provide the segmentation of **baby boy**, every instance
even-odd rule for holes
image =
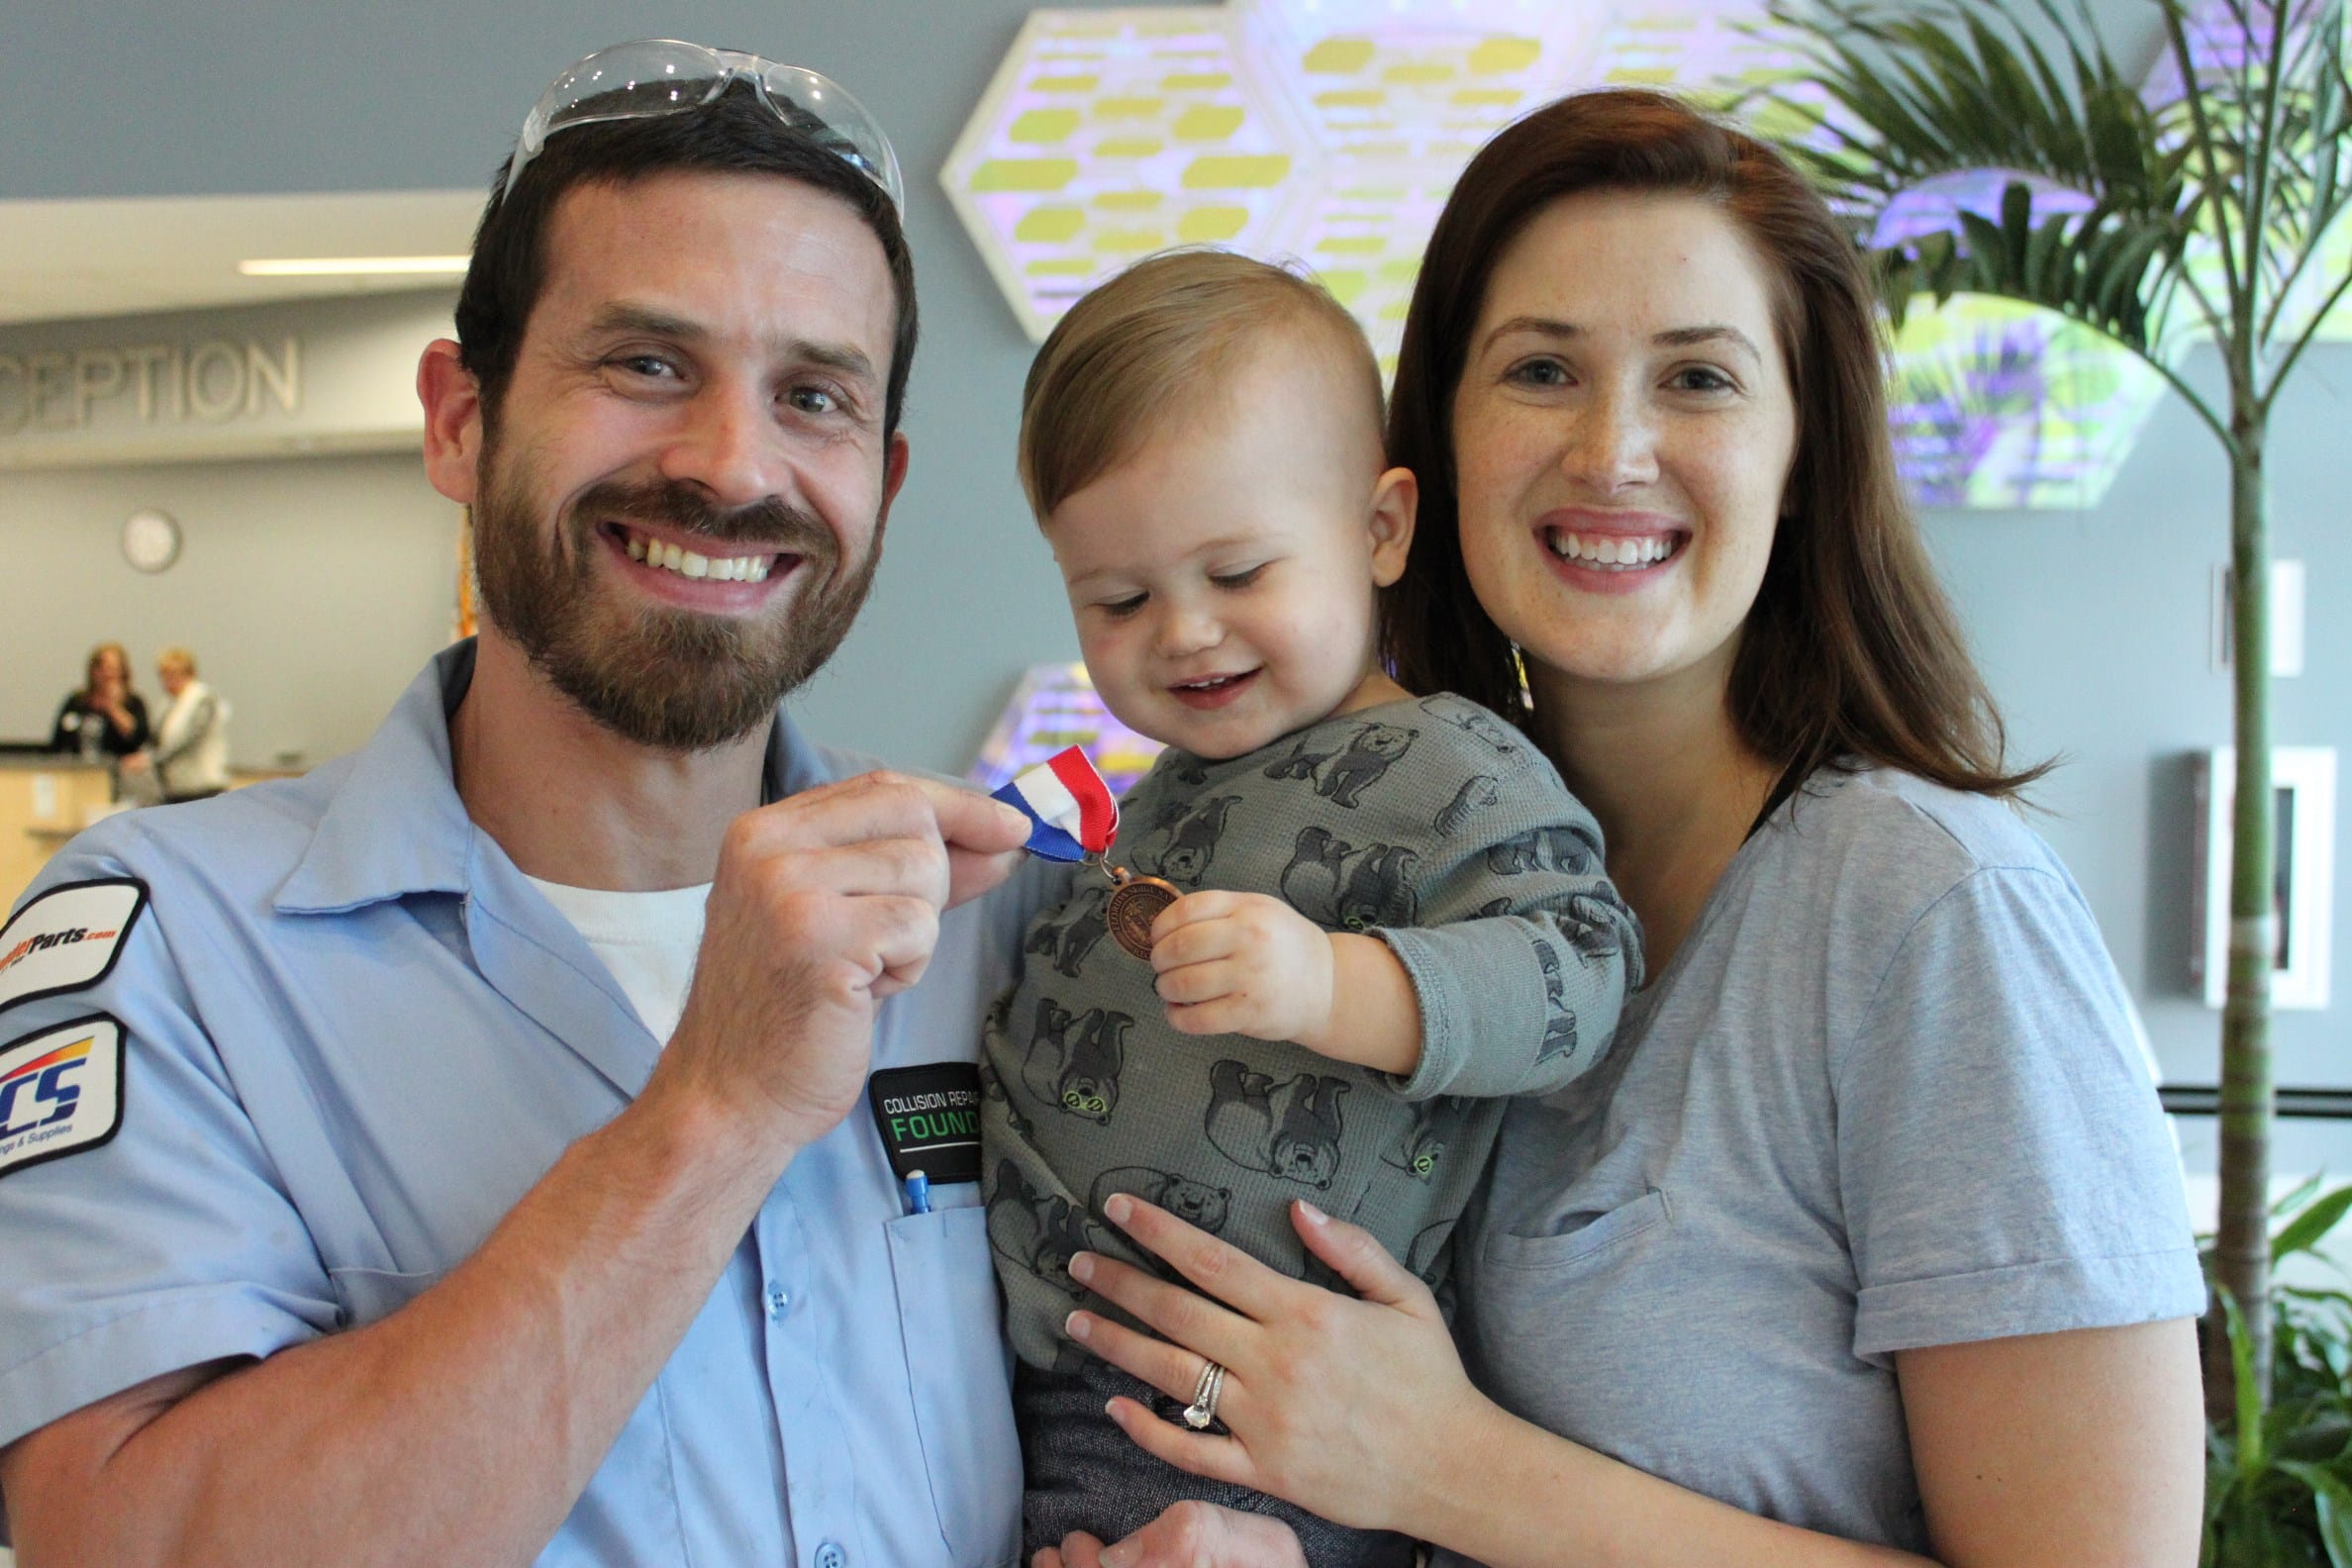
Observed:
[[[1377,659],[1376,595],[1404,572],[1417,515],[1416,476],[1384,464],[1378,368],[1356,323],[1317,284],[1230,253],[1186,250],[1142,261],[1082,300],[1054,330],[1028,376],[1021,431],[1020,473],[1064,577],[1090,676],[1113,714],[1168,748],[1124,802],[1110,863],[1172,884],[1180,896],[1149,926],[1147,958],[1109,938],[1109,877],[1091,870],[1029,931],[1021,981],[991,1015],[983,1068],[988,1229],[1004,1287],[1027,1472],[1025,1552],[1081,1527],[1115,1540],[1188,1497],[1280,1515],[1317,1564],[1410,1562],[1409,1542],[1334,1525],[1255,1494],[1182,1474],[1133,1446],[1103,1411],[1114,1394],[1174,1406],[1068,1341],[1062,1323],[1086,1295],[1066,1271],[1074,1250],[1140,1260],[1102,1219],[1105,1199],[1123,1191],[1165,1206],[1285,1272],[1336,1284],[1301,1244],[1288,1217],[1294,1197],[1368,1227],[1426,1281],[1443,1281],[1450,1234],[1491,1146],[1507,1096],[1556,1089],[1600,1059],[1640,963],[1636,923],[1602,874],[1599,829],[1521,733],[1453,695],[1407,693]]]

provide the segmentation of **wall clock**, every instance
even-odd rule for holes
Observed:
[[[160,573],[173,563],[181,547],[182,536],[180,525],[172,516],[158,509],[143,508],[130,514],[122,526],[121,546],[126,560],[139,571]]]

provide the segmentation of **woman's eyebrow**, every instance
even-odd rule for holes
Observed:
[[[1744,333],[1729,325],[1713,324],[1673,329],[1653,335],[1652,342],[1663,346],[1690,346],[1708,343],[1727,343],[1743,350],[1756,361],[1761,362],[1763,355],[1755,343]]]
[[[1659,346],[1684,347],[1707,343],[1727,343],[1741,349],[1760,363],[1764,357],[1749,336],[1728,324],[1706,324],[1670,329],[1652,335],[1651,342]],[[1498,324],[1488,335],[1481,345],[1482,349],[1509,336],[1526,334],[1557,341],[1570,341],[1586,336],[1586,329],[1575,323],[1551,318],[1519,316]]]
[[[1585,330],[1576,324],[1555,319],[1519,315],[1500,323],[1488,333],[1480,345],[1482,350],[1505,337],[1517,334],[1527,334],[1551,339],[1568,340],[1582,336]]]

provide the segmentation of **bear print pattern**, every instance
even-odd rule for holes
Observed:
[[[1214,860],[1217,844],[1224,833],[1230,810],[1242,797],[1227,795],[1213,797],[1162,829],[1156,850],[1157,875],[1173,882],[1198,886]]]
[[[1301,779],[1314,780],[1317,794],[1343,808],[1354,810],[1365,790],[1378,781],[1407,753],[1420,732],[1409,728],[1373,722],[1361,725],[1334,749],[1311,750],[1312,737],[1300,739],[1287,756],[1278,759],[1263,770],[1265,777],[1276,780]]]
[[[1100,1234],[1083,1212],[1059,1195],[1049,1195],[1031,1186],[1016,1163],[1009,1159],[999,1162],[995,1182],[986,1200],[986,1226],[992,1249],[1028,1272],[1077,1299],[1085,1289],[1069,1276],[1068,1263],[1076,1251],[1101,1249]]]
[[[1405,1262],[1409,1270],[1425,1281],[1436,1279],[1441,1272],[1438,1265],[1445,1260],[1448,1245],[1458,1223],[1456,1219],[1449,1218],[1432,1223],[1417,1233],[1408,1250]]]
[[[1417,1181],[1427,1183],[1434,1177],[1442,1162],[1447,1142],[1466,1103],[1460,1097],[1446,1096],[1421,1101],[1413,1107],[1412,1121],[1381,1155],[1384,1164],[1406,1172]]]
[[[1045,958],[1058,973],[1070,978],[1079,978],[1081,963],[1108,931],[1106,910],[1109,888],[1089,885],[1077,895],[1077,909],[1064,924],[1040,921],[1029,935],[1024,950],[1027,955]]]
[[[1363,791],[1381,779],[1410,748],[1419,732],[1413,729],[1368,722],[1350,735],[1346,747],[1324,766],[1318,781],[1317,793],[1343,808],[1354,809]]]
[[[1581,829],[1565,826],[1548,826],[1531,830],[1491,845],[1485,853],[1488,872],[1501,876],[1522,875],[1538,871],[1555,871],[1579,876],[1597,873],[1602,865],[1599,842]]]
[[[1210,1076],[1211,1096],[1203,1127],[1211,1144],[1241,1167],[1327,1190],[1337,1169],[1343,1121],[1340,1102],[1351,1086],[1340,1078],[1309,1073],[1278,1081],[1228,1057],[1214,1064]]]
[[[1485,742],[1501,760],[1519,759],[1524,748],[1523,743],[1514,731],[1484,711],[1464,705],[1459,699],[1434,697],[1424,699],[1419,704],[1423,711]]]
[[[1089,1213],[1101,1215],[1108,1197],[1123,1193],[1152,1203],[1212,1234],[1222,1233],[1229,1217],[1230,1189],[1145,1166],[1125,1166],[1106,1171],[1095,1181],[1089,1197]]]
[[[1612,888],[1606,896],[1576,894],[1570,899],[1567,934],[1580,955],[1597,959],[1616,956],[1622,946],[1620,932],[1630,921],[1630,913]]]
[[[1560,955],[1551,942],[1541,938],[1531,938],[1542,974],[1547,1001],[1547,1020],[1544,1033],[1538,1047],[1537,1061],[1546,1061],[1561,1054],[1575,1050],[1578,1038],[1575,1015],[1566,1007],[1564,983]]]
[[[1438,811],[1432,820],[1432,832],[1443,837],[1454,837],[1479,813],[1496,804],[1500,798],[1500,780],[1494,775],[1480,774],[1466,779],[1449,803]]]
[[[1022,1076],[1025,1087],[1041,1102],[1099,1124],[1108,1124],[1116,1111],[1127,1036],[1135,1020],[1126,1013],[1096,1008],[1076,1018],[1049,999],[1040,999]]]
[[[1033,1126],[1011,1097],[992,1062],[984,1056],[979,1064],[978,1074],[984,1104],[993,1104],[1001,1111],[1015,1136],[1026,1142],[1034,1137]],[[1004,1029],[1005,1015],[1009,1014],[1013,993],[1009,991],[997,1008],[992,1029],[1001,1035]]]
[[[1359,849],[1318,826],[1300,831],[1291,861],[1278,881],[1281,895],[1302,915],[1326,929],[1360,931],[1377,927],[1412,926],[1418,917],[1418,900],[1413,884],[1419,857],[1410,849],[1376,842]]]

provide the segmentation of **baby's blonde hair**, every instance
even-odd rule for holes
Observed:
[[[1156,254],[1130,266],[1082,298],[1058,323],[1029,367],[1024,391],[1018,456],[1021,481],[1035,516],[1042,522],[1062,502],[1133,454],[1154,431],[1201,412],[1248,354],[1278,343],[1317,354],[1334,372],[1337,385],[1360,388],[1360,414],[1372,451],[1379,451],[1383,404],[1379,368],[1361,328],[1322,285],[1273,265],[1220,249],[1183,249]]]

